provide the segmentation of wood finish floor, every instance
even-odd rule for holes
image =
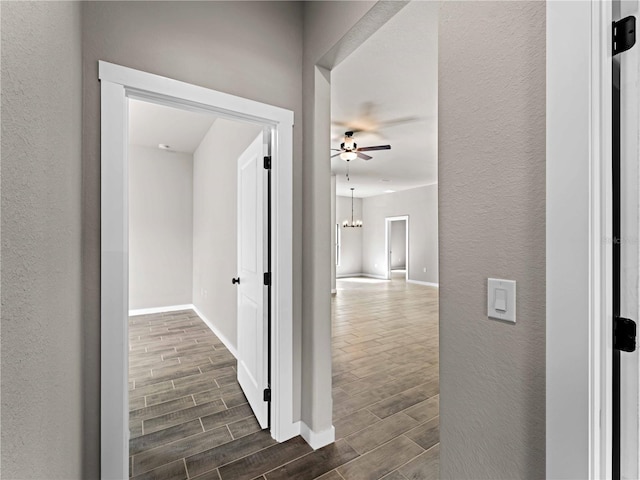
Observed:
[[[332,302],[333,312],[334,424],[336,428],[336,443],[314,452],[300,436],[278,445],[257,423],[236,380],[235,359],[195,313],[188,311],[134,317],[130,318],[130,475],[137,480],[209,479],[236,480],[320,479],[327,480],[388,479],[438,479],[439,452],[438,401],[438,326],[437,289],[405,283],[403,277],[390,282],[359,278],[338,280],[338,292]]]

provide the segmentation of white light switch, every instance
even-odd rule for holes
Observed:
[[[516,282],[511,280],[497,279],[488,278],[488,284],[487,295],[488,317],[495,319],[516,323]]]

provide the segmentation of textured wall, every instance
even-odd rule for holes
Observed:
[[[3,479],[81,479],[82,450],[81,391],[82,340],[81,335],[81,97],[80,4],[64,2],[1,2],[2,158],[2,247],[1,291],[2,310],[1,369],[2,409],[1,458]]]
[[[441,443],[441,474],[444,479],[485,478],[498,479],[545,478],[545,33],[545,2],[444,2],[441,7],[439,42],[439,141]],[[486,319],[487,276],[517,280],[517,323],[513,325]]]
[[[359,274],[363,272],[362,267],[362,248],[363,228],[348,228],[342,227],[343,221],[351,219],[351,197],[340,196],[336,196],[336,223],[340,225],[341,237],[341,246],[340,265],[337,266],[336,273],[338,277],[353,274]],[[362,211],[363,199],[359,198],[354,198],[353,203],[354,220],[362,220]]]
[[[194,201],[193,232],[193,303],[230,343],[237,348],[237,287],[231,283],[231,278],[237,277],[237,159],[262,130],[260,126],[221,119],[217,119],[213,124],[194,153],[193,186]]]
[[[98,59],[161,75],[293,110],[295,115],[294,142],[294,199],[301,197],[300,188],[302,149],[302,105],[300,68],[302,60],[302,6],[296,2],[105,2],[82,2],[83,112],[83,301],[83,311],[86,347],[85,356],[85,444],[88,450],[85,479],[96,478],[98,471],[99,433],[100,271],[100,208],[99,201],[100,135]],[[301,201],[294,201],[294,321],[300,319],[301,251]],[[294,336],[300,338],[300,325],[294,323]]]
[[[363,200],[364,221],[363,234],[363,272],[378,276],[387,276],[385,244],[385,218],[394,216],[409,215],[409,250],[408,279],[431,283],[438,283],[438,185],[436,184],[378,196],[368,197]]]
[[[187,153],[169,152],[155,148],[130,145],[129,150],[129,309],[137,309],[192,304],[193,250],[193,156]]]

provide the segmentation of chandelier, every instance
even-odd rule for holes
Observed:
[[[342,224],[343,227],[355,228],[356,227],[361,227],[364,225],[363,224],[362,220],[355,220],[354,222],[353,210],[354,212],[353,201],[353,193],[354,189],[352,186],[351,191],[351,220],[345,220]]]

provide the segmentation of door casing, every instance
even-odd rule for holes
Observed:
[[[271,435],[280,443],[299,434],[301,426],[293,417],[293,378],[292,271],[292,190],[293,112],[288,110],[106,62],[99,61],[99,77],[101,84],[101,479],[128,478],[128,242],[128,99],[133,98],[188,110],[210,112],[220,117],[262,125],[271,129],[272,185],[272,296],[271,308],[272,322]]]

